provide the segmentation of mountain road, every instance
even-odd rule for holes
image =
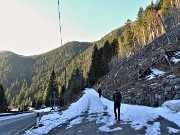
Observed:
[[[20,135],[25,133],[25,131],[31,128],[36,125],[37,115],[37,113],[32,113],[30,114],[25,116],[19,117],[3,120],[0,121],[0,135]]]

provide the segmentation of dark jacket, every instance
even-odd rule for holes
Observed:
[[[98,93],[101,93],[102,91],[100,87],[98,90]]]

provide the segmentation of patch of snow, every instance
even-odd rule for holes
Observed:
[[[164,75],[166,73],[164,72],[154,68],[151,68],[151,72],[152,71],[154,75]]]
[[[173,132],[173,134],[180,133],[180,130],[170,127],[167,127],[168,131],[168,132],[172,134]]]
[[[153,74],[149,75],[146,77],[148,81],[149,80],[156,78],[155,77],[155,75],[151,75]]]
[[[80,133],[83,131],[81,130],[77,131]]]
[[[146,133],[145,135],[160,135],[161,134],[160,131],[160,122],[154,122],[153,125],[149,125],[148,123]]]
[[[131,125],[135,130],[139,130],[143,128],[145,124],[149,121],[152,121],[160,116],[156,115],[158,114],[153,113],[153,108],[144,106],[132,105],[122,104],[121,107],[121,111],[124,115],[121,116],[121,119],[124,121],[131,121]]]
[[[180,59],[178,59],[175,57],[171,57],[170,61],[174,63],[176,63],[180,61]]]
[[[100,127],[99,130],[103,132],[111,132],[121,130],[123,129],[120,127],[118,127],[111,129],[105,125],[105,126]]]
[[[38,110],[32,110],[35,112],[50,112],[51,110],[51,108],[49,107],[47,108],[46,108]]]
[[[133,88],[129,89],[128,88],[128,93],[129,93],[133,90],[135,89]]]
[[[152,73],[146,77],[148,81],[149,80],[150,80],[156,77],[157,76],[161,76],[165,74],[165,72],[163,71],[157,70],[159,69],[151,68]]]
[[[176,52],[175,54],[176,56],[180,56],[180,52]]]
[[[65,129],[72,128],[74,124],[75,125],[76,125],[81,123],[84,117],[79,117],[71,121],[67,128]]]
[[[180,127],[180,112],[175,112],[168,109],[168,108],[159,107],[155,109],[154,108],[153,112],[162,117],[174,123],[179,127]]]
[[[153,83],[153,84],[150,85],[152,86],[157,85],[157,83]]]
[[[89,115],[86,119],[89,121],[95,121],[96,120],[95,115]]]
[[[170,60],[171,62],[176,63],[180,61],[180,59],[179,59],[175,57],[171,57]],[[174,52],[175,56],[179,57],[180,56],[180,52],[175,52],[175,54]]]
[[[172,74],[174,75],[170,75],[167,77],[172,79],[176,77],[176,75]]]

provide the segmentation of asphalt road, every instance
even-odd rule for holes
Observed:
[[[29,115],[16,118],[9,119],[0,121],[0,135],[20,135],[25,133],[25,131],[33,127],[34,125],[35,127],[37,116],[37,115],[38,114],[34,113]]]
[[[121,130],[109,132],[103,132],[99,130],[99,127],[105,124],[97,123],[96,124],[96,120],[92,121],[89,121],[85,118],[88,116],[84,116],[84,118],[81,123],[77,124],[70,128],[68,128],[68,126],[71,120],[67,123],[65,123],[55,128],[48,133],[48,135],[142,135],[146,134],[147,127],[145,125],[142,129],[138,130],[135,130],[131,125],[131,121],[118,121],[113,125],[109,128],[113,128],[112,129],[119,127],[122,128]],[[180,135],[179,133],[169,133],[167,127],[171,127],[180,130],[178,126],[175,124],[161,117],[160,117],[152,121],[147,122],[150,126],[154,124],[155,122],[159,122],[161,126],[159,131],[161,135]],[[93,115],[96,117],[99,117],[97,116]]]

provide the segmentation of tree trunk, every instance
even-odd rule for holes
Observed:
[[[143,30],[144,43],[144,47],[146,44],[146,38],[144,29]]]

